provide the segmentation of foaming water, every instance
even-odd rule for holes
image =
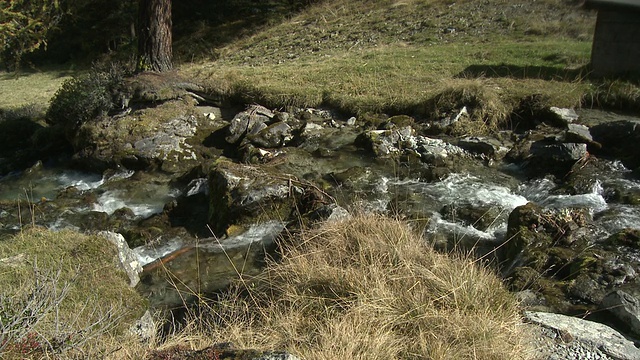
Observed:
[[[378,189],[394,193],[407,193],[412,195],[401,197],[415,202],[414,209],[418,208],[432,215],[427,231],[432,234],[444,233],[454,237],[466,236],[472,239],[489,240],[499,240],[506,232],[508,215],[517,207],[532,202],[544,208],[556,210],[571,208],[588,209],[606,231],[611,233],[624,228],[640,228],[640,208],[628,205],[608,204],[604,195],[607,191],[605,181],[623,181],[625,188],[640,187],[640,182],[615,177],[615,173],[614,178],[594,179],[589,192],[581,194],[569,195],[553,193],[557,186],[550,178],[537,179],[522,183],[512,188],[467,174],[451,174],[440,182],[426,183],[415,180],[396,181],[386,179]],[[497,208],[495,218],[489,229],[481,230],[471,225],[443,217],[440,213],[445,205],[451,205],[455,207],[468,207],[480,209],[489,207]],[[383,200],[377,200],[378,207]]]
[[[175,198],[180,194],[178,190],[172,189],[166,184],[149,185],[143,189],[136,191],[110,190],[106,191],[99,196],[96,204],[94,204],[92,210],[97,211],[104,212],[110,215],[117,210],[125,207],[131,209],[136,216],[147,217],[162,212],[165,204]]]
[[[455,204],[470,204],[474,206],[495,206],[501,209],[511,210],[518,206],[525,205],[528,201],[524,196],[517,194],[507,187],[501,185],[490,183],[472,175],[464,174],[452,174],[440,182],[430,183],[421,182],[416,180],[400,181],[389,181],[389,185],[393,185],[395,191],[400,193],[404,191],[410,191],[414,196],[418,196],[420,202],[424,204],[426,210],[435,211],[439,211],[444,205]]]

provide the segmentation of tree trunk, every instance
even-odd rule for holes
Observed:
[[[171,0],[139,0],[138,5],[138,48],[137,71],[156,71],[160,72],[172,69],[172,37]]]

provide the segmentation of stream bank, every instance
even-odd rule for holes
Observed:
[[[68,161],[55,166],[38,163],[25,171],[4,176],[0,182],[2,232],[15,234],[24,224],[84,231],[110,231],[122,234],[143,268],[137,287],[155,307],[170,308],[185,303],[184,293],[216,293],[239,274],[256,275],[284,235],[325,220],[345,217],[351,212],[366,211],[382,213],[405,219],[440,251],[471,251],[499,268],[508,286],[529,310],[584,316],[616,326],[630,336],[637,336],[640,330],[628,316],[637,319],[630,304],[638,300],[640,285],[636,269],[640,268],[640,181],[635,146],[640,139],[638,119],[597,111],[548,108],[512,123],[513,128],[475,136],[452,136],[462,129],[479,126],[462,108],[436,122],[406,116],[346,117],[326,109],[296,109],[281,111],[253,105],[241,111],[218,108],[193,88],[162,98],[147,96],[131,100],[124,112],[92,120],[69,132],[73,153]]]

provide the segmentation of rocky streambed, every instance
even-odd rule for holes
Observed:
[[[13,233],[28,225],[119,233],[128,245],[130,263],[135,263],[133,281],[155,307],[172,307],[190,300],[185,294],[212,293],[225,287],[238,274],[256,274],[283,236],[319,222],[342,218],[357,210],[380,212],[404,218],[440,251],[470,251],[494,265],[528,310],[561,313],[605,322],[635,339],[640,335],[640,155],[640,118],[589,110],[538,108],[514,113],[510,127],[483,134],[474,130],[483,124],[470,116],[465,106],[437,121],[425,121],[405,115],[348,117],[323,109],[293,109],[285,112],[253,104],[245,109],[218,108],[194,89],[171,92],[169,98],[142,97],[118,114],[98,118],[67,132],[75,152],[67,159],[53,164],[37,163],[27,170],[4,175],[0,181],[0,232]]]

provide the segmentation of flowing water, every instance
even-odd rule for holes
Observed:
[[[559,185],[550,179],[523,180],[522,172],[515,166],[489,167],[479,163],[465,172],[454,173],[439,181],[427,182],[417,178],[397,178],[389,166],[373,160],[359,152],[341,152],[340,147],[352,143],[355,135],[351,134],[343,139],[333,136],[335,157],[314,159],[290,151],[285,159],[290,169],[301,174],[314,173],[328,174],[358,167],[366,170],[351,184],[338,186],[339,191],[348,192],[350,196],[335,196],[359,203],[358,207],[375,211],[396,211],[427,220],[426,236],[436,239],[440,237],[462,239],[466,238],[470,246],[482,242],[492,247],[499,246],[504,239],[509,214],[517,207],[532,201],[547,209],[561,209],[583,208],[591,213],[596,224],[609,235],[627,227],[640,229],[640,205],[615,199],[620,189],[640,194],[640,181],[629,176],[630,171],[618,162],[605,162],[605,171],[597,171],[587,177],[578,191],[569,195],[557,189]],[[19,174],[11,174],[0,178],[0,222],[13,232],[19,230],[19,224],[9,215],[17,210],[10,202],[17,200],[25,200],[37,205],[66,200],[66,205],[57,208],[58,213],[45,216],[40,224],[54,230],[62,228],[80,228],[75,222],[78,214],[99,213],[113,215],[120,209],[127,208],[139,220],[162,212],[166,204],[182,196],[206,195],[207,179],[195,179],[185,190],[172,186],[169,178],[161,174],[127,171],[110,172],[106,175],[79,172],[60,166],[35,168]],[[179,236],[167,236],[160,241],[134,249],[141,264],[148,265],[181,249],[217,258],[210,263],[224,263],[221,259],[235,253],[243,265],[254,260],[256,253],[249,254],[246,249],[258,243],[269,243],[284,226],[278,222],[268,222],[252,226],[244,234],[228,238],[221,242],[212,239],[193,245],[193,239],[186,240]],[[146,284],[151,295],[159,302],[160,294],[171,292],[158,284],[157,279]],[[212,273],[229,275],[238,269],[224,267],[206,270]],[[465,212],[480,213],[482,219],[473,223],[464,217]],[[187,271],[189,257],[185,255],[184,276],[197,276]],[[68,197],[70,193],[75,194],[70,203]]]

